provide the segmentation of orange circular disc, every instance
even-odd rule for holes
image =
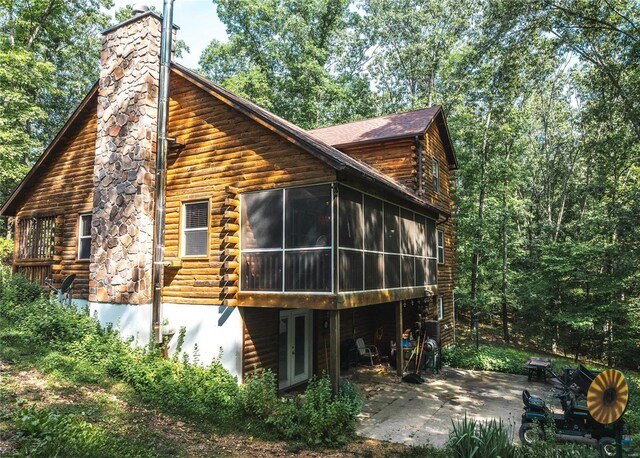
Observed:
[[[599,423],[607,425],[616,422],[624,413],[628,404],[629,394],[629,388],[626,380],[623,374],[619,371],[612,369],[601,372],[592,382],[587,393],[587,405],[590,415]]]

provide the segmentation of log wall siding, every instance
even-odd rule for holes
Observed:
[[[246,380],[247,375],[257,370],[264,370],[268,369],[277,374],[279,364],[278,353],[279,317],[280,309],[270,308],[257,308],[247,307],[241,309],[244,324],[243,355],[243,379]]]
[[[449,169],[449,164],[438,128],[434,121],[426,133],[423,142],[424,151],[427,157],[423,170],[424,174],[424,191],[423,196],[433,205],[437,208],[452,213],[452,203],[450,185],[453,175],[453,171]],[[439,192],[434,192],[433,185],[433,158],[437,159],[439,163]],[[415,185],[412,189],[417,189]]]
[[[338,148],[342,151],[374,167],[387,175],[396,181],[412,189],[417,189],[415,185],[415,175],[413,153],[411,146],[415,143],[410,139],[402,140],[351,146]]]
[[[171,95],[168,134],[184,146],[172,149],[168,156],[166,195],[165,259],[180,259],[180,215],[182,202],[205,200],[210,202],[211,220],[208,256],[196,259],[183,258],[172,267],[166,268],[163,301],[173,303],[206,304],[220,304],[223,299],[223,276],[234,272],[223,264],[231,259],[225,255],[224,249],[232,247],[223,239],[234,235],[223,229],[225,224],[224,211],[228,210],[229,186],[239,193],[256,190],[336,181],[336,175],[334,170],[282,137],[255,122],[174,73],[171,83]]]
[[[74,297],[88,299],[89,261],[77,259],[78,232],[78,218],[80,213],[91,213],[93,202],[93,173],[97,130],[96,103],[95,99],[88,103],[84,110],[78,116],[75,123],[60,141],[39,172],[23,190],[18,201],[16,215],[18,219],[35,216],[57,215],[54,253],[51,265],[54,284],[59,287],[63,278],[71,274],[77,275],[74,287]]]
[[[443,319],[441,323],[441,343],[445,346],[452,344],[454,335],[454,299],[456,255],[455,199],[455,171],[449,169],[449,165],[438,128],[435,121],[427,132],[424,141],[424,148],[427,158],[425,170],[426,196],[434,206],[451,214],[448,220],[438,225],[437,229],[444,231],[445,241],[445,263],[438,265],[438,294],[443,297]],[[439,170],[440,184],[438,193],[433,192],[433,172],[432,161],[434,157],[440,162]],[[437,307],[433,316],[437,317]]]

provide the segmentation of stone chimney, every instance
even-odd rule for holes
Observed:
[[[91,236],[90,292],[89,301],[94,302],[137,305],[151,303],[152,277],[155,148],[160,60],[161,18],[153,12],[145,12],[103,32],[97,109],[98,125],[94,171],[94,199]]]

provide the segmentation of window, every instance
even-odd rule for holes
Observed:
[[[209,216],[209,202],[203,202],[185,203],[183,207],[182,232],[182,256],[187,257],[203,257],[208,255]]]
[[[437,303],[437,311],[438,321],[443,320],[444,313],[443,306],[443,298],[442,296],[438,296]]]
[[[332,189],[330,185],[320,185],[249,193],[242,195],[241,214],[241,289],[245,291],[332,292]]]
[[[434,158],[433,161],[433,189],[434,193],[438,193],[439,191],[439,162],[438,160]]]
[[[18,225],[18,259],[30,259],[47,260],[52,259],[53,255],[55,224],[55,216],[50,217],[28,218],[20,218]]]
[[[355,291],[406,288],[436,284],[436,231],[435,221],[422,215],[347,187],[340,187],[339,200],[339,220],[338,287],[340,291]]]
[[[78,259],[89,259],[91,251],[91,230],[92,214],[79,215],[78,240]]]
[[[440,230],[437,230],[437,257],[438,263],[443,264],[445,261],[444,234],[444,231]]]

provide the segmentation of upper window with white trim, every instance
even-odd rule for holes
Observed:
[[[440,189],[439,170],[439,162],[437,159],[433,158],[433,189],[434,193],[438,193]]]
[[[438,230],[437,233],[437,255],[438,263],[442,265],[445,261],[445,252],[444,235],[444,231],[442,230]]]
[[[91,229],[92,215],[90,214],[79,215],[78,238],[78,259],[89,259],[91,251]]]
[[[184,203],[182,214],[182,257],[204,257],[208,255],[209,221],[209,201]]]

